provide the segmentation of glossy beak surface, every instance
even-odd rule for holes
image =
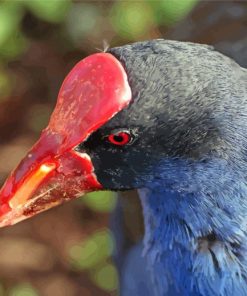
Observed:
[[[87,139],[90,134],[96,130],[129,104],[131,97],[131,91],[127,81],[127,76],[120,62],[113,55],[106,53],[98,53],[85,58],[74,67],[65,79],[59,92],[57,103],[48,126],[42,133],[40,138],[14,171],[9,176],[0,192],[0,227],[13,224],[66,201],[83,195],[84,193],[101,189],[102,185],[97,180],[90,157],[85,153],[78,153],[74,148],[79,144]]]

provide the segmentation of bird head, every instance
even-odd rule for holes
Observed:
[[[81,151],[76,150],[77,145],[85,141],[91,134],[128,104],[131,98],[131,91],[128,84],[126,74],[121,64],[113,55],[106,53],[98,53],[85,58],[74,67],[65,79],[59,92],[56,106],[47,128],[43,131],[40,138],[8,178],[1,190],[0,197],[1,206],[0,211],[2,226],[15,223],[42,211],[61,203],[66,200],[80,196],[89,191],[101,189],[102,185],[98,181],[89,155]]]
[[[213,156],[224,159],[231,147],[226,135],[222,136],[226,125],[222,116],[224,107],[230,98],[227,96],[226,85],[230,86],[233,75],[228,76],[230,67],[238,67],[232,61],[206,46],[172,41],[154,40],[110,49],[105,53],[94,54],[84,59],[75,66],[64,80],[58,95],[57,103],[47,128],[43,131],[40,138],[8,178],[0,192],[0,226],[10,225],[66,201],[83,195],[88,192],[102,189],[121,190],[144,187],[162,181],[168,186],[181,187],[184,183],[184,189],[191,185],[194,164],[203,164]],[[234,93],[235,86],[233,85],[230,93]]]

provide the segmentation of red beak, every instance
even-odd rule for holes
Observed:
[[[89,135],[105,123],[118,112],[128,105],[131,99],[131,91],[127,81],[127,76],[120,62],[113,55],[106,53],[98,53],[85,58],[73,68],[64,81],[60,90],[56,107],[51,117],[48,127],[43,131],[39,140],[8,178],[0,192],[0,226],[4,226],[14,224],[33,215],[66,201],[81,196],[87,192],[102,189],[101,185],[97,180],[90,157],[85,153],[78,153],[74,149],[78,144],[86,140]]]

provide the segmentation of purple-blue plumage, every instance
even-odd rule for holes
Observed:
[[[145,278],[149,278],[144,289],[147,293],[151,288],[150,295],[217,296],[247,296],[247,227],[246,223],[247,197],[246,171],[247,139],[247,72],[232,60],[216,51],[212,47],[196,44],[162,40],[153,40],[111,49],[108,51],[119,59],[124,66],[127,73],[134,101],[88,138],[87,142],[81,144],[78,148],[88,153],[94,165],[96,174],[101,184],[107,189],[122,190],[135,188],[139,189],[145,223],[144,250],[140,251],[140,246],[130,252],[123,266],[124,272],[122,286],[123,295],[131,296],[128,278],[135,278],[137,286],[133,289],[133,295],[137,295],[139,284]],[[127,130],[133,137],[132,143],[120,147],[101,141],[102,137],[115,131]],[[140,272],[134,267],[145,264],[146,269],[141,268]]]

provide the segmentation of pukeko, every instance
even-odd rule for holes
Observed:
[[[1,226],[10,225],[67,200],[80,196],[85,192],[102,189],[123,190],[137,188],[140,194],[145,224],[145,236],[141,245],[134,249],[128,259],[123,277],[123,295],[138,295],[138,287],[124,288],[125,280],[131,277],[133,283],[142,274],[148,295],[239,296],[247,295],[247,180],[247,71],[232,60],[216,51],[211,46],[158,39],[109,49],[105,52],[93,54],[79,62],[66,77],[59,92],[57,104],[47,128],[43,131],[39,140],[7,180],[1,191]],[[133,265],[134,259],[141,265]]]

